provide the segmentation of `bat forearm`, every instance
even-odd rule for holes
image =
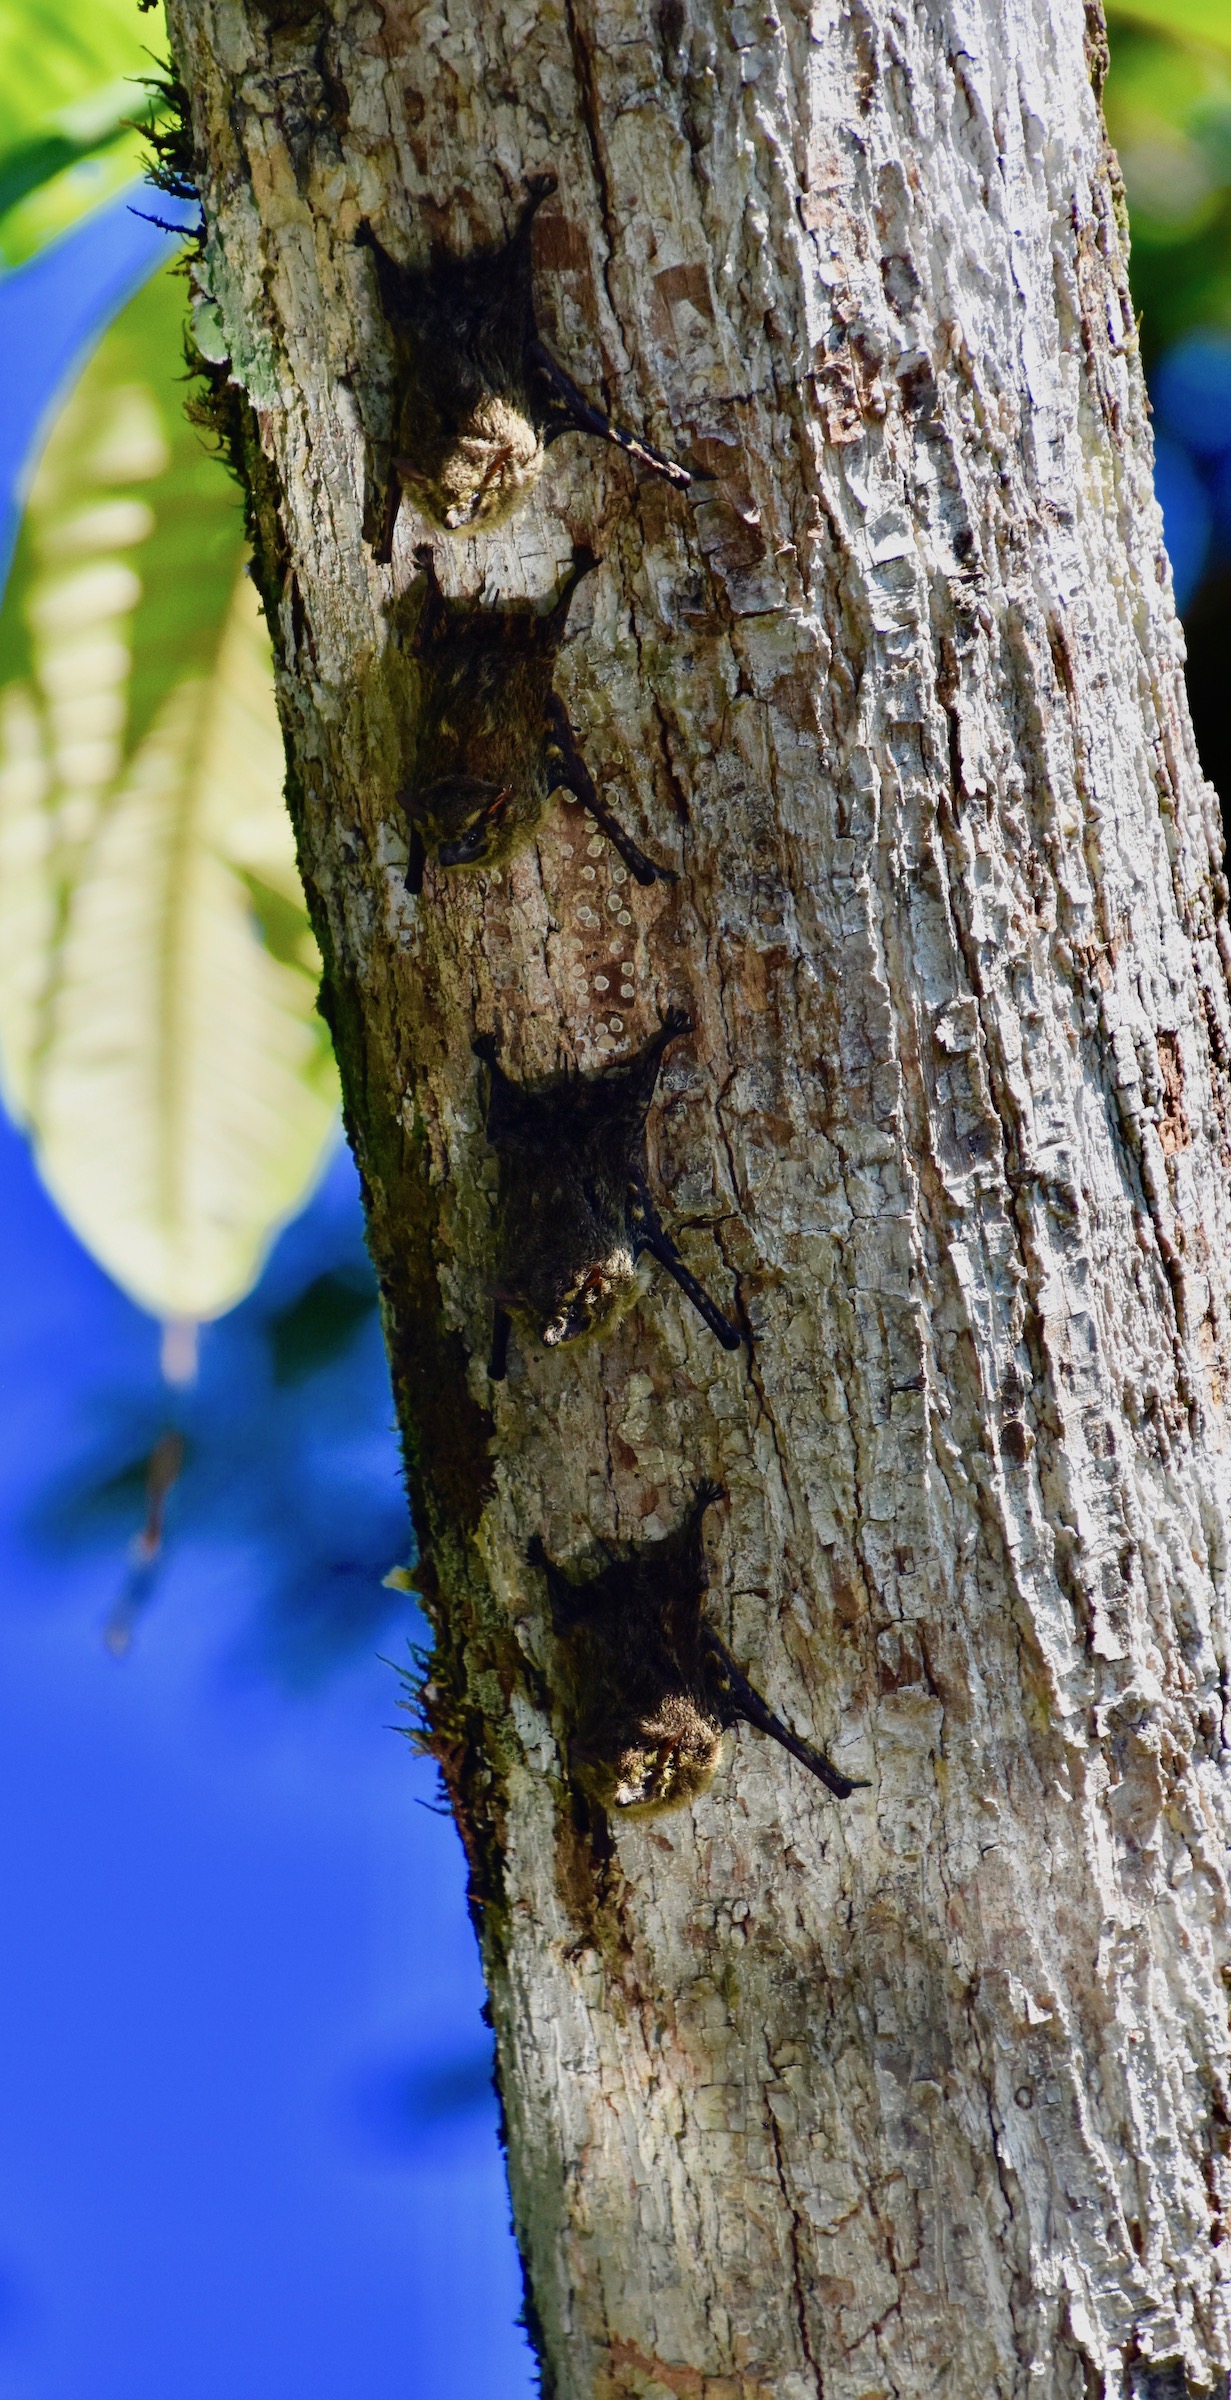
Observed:
[[[553,692],[548,707],[550,734],[549,766],[555,769],[559,780],[589,812],[641,886],[650,886],[656,881],[675,881],[674,870],[654,864],[626,831],[607,802],[601,798],[576,741],[562,703]]]

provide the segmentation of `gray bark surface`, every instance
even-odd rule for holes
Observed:
[[[1146,2400],[1226,2389],[1228,1596],[1229,939],[1216,802],[1195,760],[1158,516],[1116,178],[1097,104],[1102,27],[1073,0],[438,0],[364,5],[168,0],[175,57],[191,95],[209,240],[203,274],[260,438],[250,461],[305,879],[326,957],[352,1137],[362,1169],[435,1625],[435,1738],[466,1842],[500,2056],[513,2202],[547,2388],[561,2400]],[[500,240],[538,168],[561,181],[534,234],[540,327],[560,358],[615,414],[709,478],[683,497],[592,442],[561,441],[531,504],[496,534],[433,543],[448,590],[547,597],[584,540],[602,561],[576,594],[557,682],[598,785],[679,882],[642,891],[562,801],[502,873],[403,888],[416,518],[404,508],[389,569],[363,539],[394,396],[362,218],[404,259]],[[473,1035],[494,1029],[514,1074],[624,1055],[681,1001],[696,1029],[672,1054],[650,1148],[656,1184],[692,1267],[748,1336],[728,1357],[663,1278],[603,1342],[551,1353],[515,1338],[507,1383],[487,1380],[492,1181]],[[534,1533],[562,1563],[673,1528],[706,1474],[729,1495],[708,1521],[713,1620],[774,1704],[870,1789],[840,1807],[776,1749],[741,1732],[711,1790],[679,1814],[612,1826],[572,1796]]]

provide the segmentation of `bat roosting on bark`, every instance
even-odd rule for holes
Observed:
[[[528,199],[513,237],[500,249],[461,260],[441,260],[426,270],[409,269],[393,259],[365,224],[358,238],[374,252],[380,296],[394,345],[398,375],[397,409],[382,534],[375,556],[389,561],[403,486],[427,517],[448,532],[470,532],[499,525],[533,488],[542,471],[548,445],[573,430],[611,441],[681,489],[691,482],[688,472],[651,445],[610,422],[583,394],[543,345],[537,333],[531,285],[531,225],[539,206],[558,186],[553,173],[527,178]]]
[[[415,552],[427,586],[413,642],[422,677],[413,771],[399,798],[410,825],[407,889],[420,892],[428,854],[443,868],[491,868],[531,839],[551,791],[564,787],[583,803],[640,884],[674,879],[674,871],[654,864],[628,835],[593,783],[551,679],[576,584],[597,564],[589,552],[576,552],[572,571],[552,608],[542,615],[526,604],[490,609],[444,599],[430,549]]]
[[[545,1576],[562,1665],[562,1694],[569,1723],[571,1769],[589,1797],[607,1812],[651,1816],[687,1803],[709,1785],[719,1764],[723,1731],[741,1720],[776,1740],[840,1799],[864,1785],[848,1778],[778,1718],[744,1676],[703,1614],[708,1581],[701,1529],[704,1512],[722,1493],[709,1483],[701,1487],[691,1512],[671,1536],[611,1562],[587,1582],[574,1584],[549,1560],[540,1539],[531,1542],[528,1558]]]
[[[737,1349],[741,1337],[688,1271],[659,1219],[645,1179],[645,1125],[666,1048],[691,1027],[687,1015],[675,1010],[639,1055],[587,1077],[568,1070],[533,1088],[513,1083],[503,1072],[493,1036],[481,1037],[473,1047],[490,1069],[486,1131],[499,1160],[498,1215],[499,1257],[491,1373],[495,1381],[505,1374],[510,1309],[528,1317],[542,1341],[551,1348],[614,1321],[640,1294],[639,1260],[648,1253],[665,1266],[725,1348]]]

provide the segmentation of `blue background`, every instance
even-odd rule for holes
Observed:
[[[22,1140],[0,1120],[0,2395],[30,2400],[517,2400],[533,2388],[491,2084],[491,2055],[458,1841],[437,1807],[436,1772],[398,1734],[398,1662],[426,1632],[411,1603],[380,1580],[412,1547],[352,1162],[340,1146],[310,1207],[282,1236],[250,1301],[203,1334],[196,1385],[172,1392],[159,1374],[159,1330],[94,1267],[43,1196]],[[3,563],[8,562],[21,474],[57,393],[95,335],[166,250],[167,237],[116,203],[0,285],[0,342],[7,365],[0,438]],[[150,1448],[170,1425],[186,1442],[161,1557],[146,1575],[130,1566]],[[134,1637],[120,1660],[103,1639],[119,1611]]]

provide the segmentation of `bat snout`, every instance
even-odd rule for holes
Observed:
[[[460,836],[440,844],[437,853],[439,864],[444,868],[480,863],[487,853],[488,829],[486,824],[480,824]]]

